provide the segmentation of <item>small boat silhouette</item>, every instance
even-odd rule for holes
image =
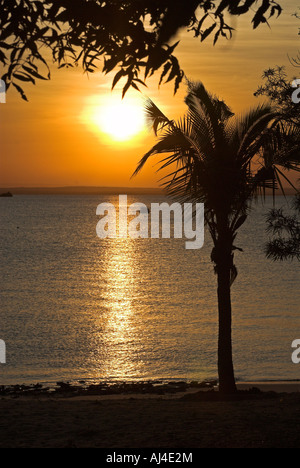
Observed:
[[[8,192],[0,194],[0,197],[12,197],[13,196],[11,192]]]

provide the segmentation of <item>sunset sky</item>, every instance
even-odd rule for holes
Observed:
[[[122,100],[120,88],[111,93],[110,89],[114,73],[105,76],[100,72],[88,77],[80,69],[58,70],[53,65],[51,82],[38,82],[35,87],[30,85],[25,88],[30,103],[23,102],[14,90],[9,90],[6,104],[0,104],[0,187],[101,186],[117,186],[156,187],[158,179],[155,169],[149,163],[137,178],[130,179],[138,161],[155,141],[149,130],[140,125],[143,105],[142,95],[136,91],[130,91],[124,101],[125,119],[119,109],[114,110],[113,124],[125,133],[111,134],[110,115],[111,109]],[[289,64],[288,56],[295,56],[299,50],[298,21],[291,15],[296,11],[299,1],[282,2],[288,5],[278,19],[271,20],[271,30],[264,24],[253,32],[249,15],[230,21],[237,31],[231,41],[221,40],[213,47],[211,37],[202,43],[191,34],[183,33],[177,51],[181,66],[189,79],[202,81],[207,89],[225,100],[236,114],[260,102],[253,94],[262,81],[261,77],[263,70],[276,65],[285,65],[289,77],[299,77],[300,71]],[[171,118],[177,118],[185,112],[183,100],[186,90],[183,83],[177,95],[173,97],[173,84],[164,85],[158,90],[159,74],[155,74],[143,91],[144,95],[149,97]]]

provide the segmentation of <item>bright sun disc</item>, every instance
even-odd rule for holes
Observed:
[[[104,104],[95,109],[92,119],[102,132],[107,134],[115,140],[122,141],[127,140],[133,137],[143,130],[144,126],[144,114],[142,106],[140,103],[133,100],[120,100],[112,99]]]

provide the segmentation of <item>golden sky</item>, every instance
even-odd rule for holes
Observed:
[[[120,88],[111,93],[110,89],[113,75],[104,76],[101,72],[86,77],[81,69],[69,70],[58,70],[53,67],[51,82],[38,82],[36,86],[26,86],[29,103],[22,101],[14,90],[9,90],[6,104],[0,104],[0,187],[102,186],[158,187],[158,175],[149,163],[137,178],[130,179],[138,161],[155,141],[148,129],[144,128],[135,136],[120,141],[109,135],[109,128],[104,128],[103,120],[109,121],[109,108],[121,99]],[[253,32],[249,17],[242,17],[230,23],[238,29],[231,41],[221,40],[213,47],[211,37],[202,43],[191,35],[183,32],[177,54],[181,65],[189,79],[202,81],[208,90],[221,97],[237,113],[261,102],[252,95],[262,82],[261,77],[263,70],[276,65],[285,65],[289,76],[299,77],[299,70],[290,65],[288,56],[295,56],[299,49],[298,22],[292,15],[298,5],[298,0],[282,2],[282,6],[288,3],[280,18],[271,20],[271,30],[264,24]],[[183,102],[185,87],[183,83],[177,95],[173,97],[173,84],[164,85],[158,90],[159,73],[148,82],[148,88],[143,88],[144,95],[149,97],[171,118],[177,118],[186,111]],[[142,96],[136,91],[130,91],[123,102],[128,105],[126,122],[132,123],[131,128],[138,124],[140,117],[133,114],[143,107]],[[117,112],[120,119],[121,113]]]

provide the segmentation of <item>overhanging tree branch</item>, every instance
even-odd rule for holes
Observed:
[[[215,2],[204,0],[108,0],[0,0],[0,61],[4,68],[3,78],[8,89],[12,84],[19,91],[23,99],[27,99],[22,87],[24,82],[35,84],[38,79],[50,79],[49,49],[51,51],[52,61],[59,67],[72,67],[80,64],[86,73],[92,73],[100,68],[106,74],[117,70],[113,83],[113,88],[119,80],[124,79],[123,97],[130,87],[138,89],[140,85],[144,85],[147,78],[160,70],[160,83],[173,81],[175,94],[183,78],[184,74],[174,53],[178,44],[173,38],[181,28],[185,28],[202,41],[213,34],[215,44],[220,37],[230,38],[233,30],[224,20],[225,13],[232,15],[242,15],[255,7],[252,22],[254,28],[263,23],[267,23],[269,18],[281,14],[281,6],[273,0],[223,0]]]

